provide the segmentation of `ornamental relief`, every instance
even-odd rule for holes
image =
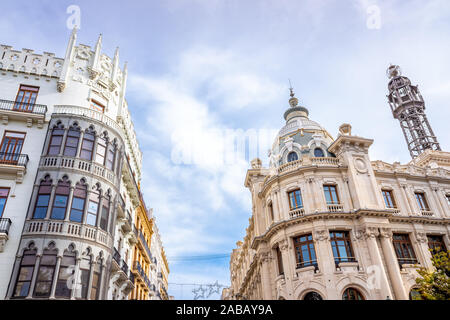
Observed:
[[[329,240],[329,234],[328,230],[324,229],[320,230],[314,230],[314,235],[313,240],[316,241],[325,241]]]

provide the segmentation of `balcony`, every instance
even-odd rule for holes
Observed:
[[[434,211],[422,209],[421,212],[422,215],[425,216],[432,216],[434,215],[433,212]]]
[[[289,212],[289,215],[291,219],[304,216],[305,212],[304,208],[296,208],[298,209],[294,209]]]
[[[126,209],[126,205],[124,200],[121,194],[119,194],[119,204],[117,212],[117,217],[120,219],[125,218]]]
[[[30,127],[33,125],[33,122],[37,123],[38,128],[42,128],[45,120],[45,116],[47,112],[47,106],[45,105],[34,104],[24,103],[18,103],[14,101],[4,100],[0,100],[0,115],[2,119],[4,125],[7,125],[9,120],[24,120],[27,122],[27,126]]]
[[[327,208],[328,212],[343,212],[343,205],[341,204],[333,204],[329,203],[331,204],[327,204]]]
[[[127,233],[131,231],[132,231],[133,223],[132,218],[129,212],[127,211],[124,220],[123,218],[122,230],[125,232],[123,233]]]
[[[9,231],[12,221],[8,218],[0,218],[0,252],[2,252],[4,251],[4,247],[8,239]]]
[[[0,172],[2,173],[16,175],[16,181],[20,183],[23,181],[23,176],[25,175],[27,166],[29,159],[28,155],[24,154],[0,152]]]
[[[120,264],[121,258],[120,254],[116,248],[113,248],[113,259],[112,263],[111,268],[113,272],[118,271],[120,268],[121,262]]]
[[[139,244],[140,242],[143,248],[144,248],[146,252],[148,257],[147,261],[150,263],[153,259],[153,257],[143,234],[142,231],[139,231]]]
[[[139,276],[138,280],[143,280],[144,276],[144,272],[142,267],[139,261],[134,261],[133,268],[133,272],[138,276]]]

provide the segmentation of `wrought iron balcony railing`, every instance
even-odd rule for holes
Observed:
[[[28,163],[29,159],[28,155],[24,154],[14,153],[10,153],[0,152],[0,164],[14,165],[19,166],[26,168]]]
[[[4,233],[8,235],[10,227],[12,223],[10,219],[8,218],[0,218],[0,233]]]
[[[38,104],[31,103],[15,102],[16,101],[2,100],[0,98],[0,110],[14,111],[19,112],[38,114],[40,114],[45,115],[47,111],[47,106]]]
[[[149,248],[144,236],[142,232],[143,231],[139,231],[139,237],[147,253],[150,258],[151,261],[153,259],[153,255],[151,253],[150,248]]]
[[[129,269],[127,263],[123,260],[122,259],[122,264],[121,268],[124,273],[128,276],[128,273]]]
[[[116,248],[114,248],[113,257],[114,261],[116,261],[116,263],[120,266],[121,257],[120,254]]]

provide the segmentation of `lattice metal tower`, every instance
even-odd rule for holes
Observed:
[[[424,111],[425,105],[423,98],[418,89],[418,86],[413,86],[408,78],[401,75],[400,67],[396,65],[390,65],[387,71],[387,76],[391,79],[388,85],[389,92],[388,99],[394,118],[399,120],[403,132],[412,158],[415,158],[427,149],[437,150],[441,150],[437,139],[432,130]]]

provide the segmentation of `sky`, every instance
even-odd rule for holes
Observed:
[[[300,104],[309,109],[311,119],[317,121],[335,137],[341,123],[351,123],[354,135],[375,139],[369,153],[372,160],[409,162],[410,158],[398,121],[393,118],[386,100],[388,78],[385,72],[390,63],[399,65],[414,84],[418,84],[426,103],[426,113],[443,150],[450,150],[450,137],[448,129],[450,90],[450,2],[446,0],[391,0],[387,1],[339,0],[248,0],[80,1],[50,1],[1,0],[3,16],[0,22],[0,43],[11,45],[16,49],[29,48],[39,52],[52,52],[63,58],[71,30],[67,27],[73,17],[70,6],[78,6],[80,14],[78,42],[94,46],[99,33],[103,33],[103,51],[112,58],[116,47],[120,46],[120,66],[127,60],[129,73],[127,99],[143,156],[142,190],[147,205],[153,209],[170,265],[169,293],[177,299],[191,299],[199,285],[214,284],[229,285],[229,254],[238,240],[244,237],[251,211],[251,195],[244,185],[245,172],[249,167],[249,156],[238,152],[230,161],[220,161],[228,155],[222,143],[226,133],[253,130],[266,131],[266,143],[259,148],[259,156],[267,165],[267,149],[279,129],[284,125],[283,114],[288,105],[290,79]],[[217,300],[221,296],[215,292],[208,298]]]

